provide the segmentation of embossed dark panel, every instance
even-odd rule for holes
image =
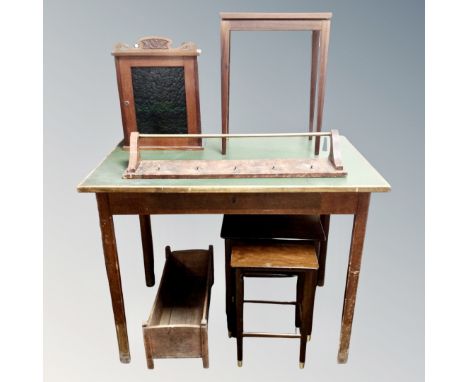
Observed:
[[[188,132],[187,121],[186,97],[184,79],[184,67],[132,67],[132,80],[137,123],[137,129],[140,133],[153,134],[183,134]]]

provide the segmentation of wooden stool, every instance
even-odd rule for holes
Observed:
[[[323,286],[324,282],[327,248],[327,240],[329,225],[329,215],[323,215],[319,216],[311,215],[224,215],[221,231],[221,237],[225,239],[225,272],[226,294],[226,309],[228,332],[229,337],[236,336],[236,321],[234,299],[235,301],[235,276],[231,266],[231,240],[284,239],[293,239],[295,243],[298,240],[310,242],[314,241],[319,263],[317,286]],[[301,298],[300,294],[303,290],[300,286],[301,281],[299,277],[297,292],[297,300]],[[299,320],[297,317],[295,326],[299,327]],[[259,275],[259,277],[270,277],[267,275]]]
[[[234,241],[231,248],[232,252],[230,265],[235,272],[235,306],[237,349],[238,366],[242,366],[243,352],[243,337],[300,338],[300,351],[299,364],[300,368],[304,368],[307,340],[311,333],[312,327],[313,310],[317,277],[319,266],[314,244],[310,242],[276,241]],[[300,335],[254,332],[243,332],[243,306],[244,302],[253,303],[296,304],[296,327],[299,323]],[[244,300],[244,277],[276,277],[285,275],[298,277],[297,289],[301,292],[295,302],[288,302],[257,300]]]

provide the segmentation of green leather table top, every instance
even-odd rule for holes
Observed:
[[[340,136],[341,151],[344,168],[349,174],[343,178],[246,178],[236,179],[232,178],[216,179],[123,179],[122,175],[128,164],[129,153],[118,145],[78,186],[78,192],[385,192],[390,190],[390,186],[386,181],[344,136]],[[141,156],[142,160],[151,159],[202,159],[206,160],[237,159],[312,158],[314,144],[305,137],[281,138],[230,138],[227,147],[227,155],[223,156],[221,152],[221,143],[219,138],[204,139],[204,150],[143,150]],[[326,156],[328,152],[322,151],[320,156]]]

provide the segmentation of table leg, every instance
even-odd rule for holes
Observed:
[[[316,30],[312,32],[312,45],[311,80],[310,99],[309,122],[309,132],[313,132],[314,117],[315,113],[316,97],[317,83],[318,65],[319,51],[320,31]],[[309,140],[311,140],[313,136],[309,136]]]
[[[330,20],[323,20],[322,23],[322,29],[320,35],[320,47],[319,66],[319,70],[317,102],[317,110],[316,131],[321,133],[322,129],[323,113],[324,107],[325,87],[327,70],[328,50],[330,30]],[[320,136],[315,137],[315,155],[319,155],[320,149]]]
[[[230,265],[231,253],[231,239],[225,239],[225,271],[226,309],[228,332],[228,336],[231,337],[233,336],[236,337],[236,330],[235,299],[235,281],[234,272]]]
[[[222,133],[225,134],[229,133],[229,105],[230,83],[230,31],[228,26],[228,22],[222,20],[220,33],[221,43],[221,96],[222,106],[221,104],[222,112]],[[227,138],[222,138],[222,155],[226,154],[226,148]]]
[[[140,226],[142,245],[143,253],[146,284],[149,288],[155,285],[154,262],[154,256],[151,225],[150,215],[139,215]]]
[[[338,355],[338,363],[347,363],[352,326],[359,277],[364,239],[366,230],[366,225],[370,200],[370,192],[359,196],[357,209],[354,218],[353,228],[351,241],[349,258],[345,291],[342,316],[340,343]]]
[[[320,215],[320,218],[322,226],[323,227],[326,239],[325,241],[321,241],[319,245],[319,264],[318,277],[318,281],[317,285],[322,287],[324,284],[326,264],[327,249],[328,243],[329,230],[330,220],[330,215]]]
[[[131,358],[130,355],[125,312],[118,258],[113,219],[110,209],[108,195],[104,193],[96,193],[101,231],[104,256],[112,303],[113,311],[121,363],[129,363]]]
[[[304,284],[304,277],[302,274],[298,274],[297,276],[296,291],[296,296],[295,317],[295,327],[299,329],[302,325],[302,317],[301,317],[303,309],[302,307]]]

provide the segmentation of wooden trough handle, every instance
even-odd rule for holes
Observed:
[[[316,132],[294,133],[280,133],[258,134],[141,134],[137,132],[132,132],[130,138],[130,144],[129,163],[127,172],[134,173],[138,167],[141,160],[139,146],[139,139],[142,138],[241,138],[264,137],[297,137],[326,136],[330,136],[329,161],[332,163],[336,170],[343,170],[343,166],[341,157],[341,153],[339,140],[340,136],[338,130],[331,130],[331,132]]]

